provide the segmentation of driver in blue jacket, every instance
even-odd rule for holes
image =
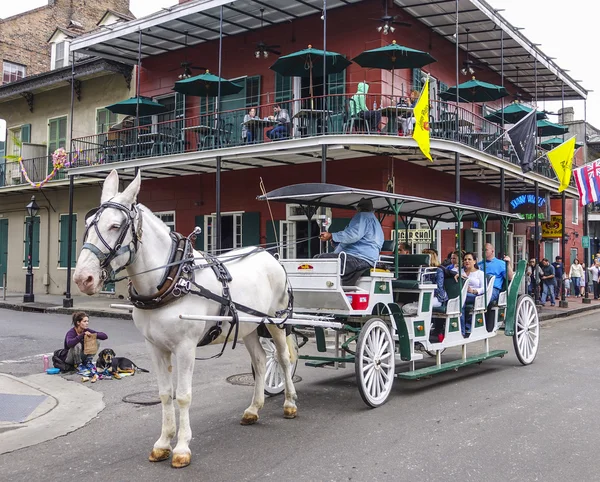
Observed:
[[[315,256],[319,258],[337,258],[343,251],[346,255],[346,261],[344,274],[342,278],[343,285],[354,285],[364,270],[376,265],[384,239],[383,231],[380,223],[373,212],[373,204],[371,200],[362,198],[357,205],[357,212],[344,230],[334,233],[324,232],[320,234],[320,240],[336,242],[336,247],[333,253],[325,253]]]

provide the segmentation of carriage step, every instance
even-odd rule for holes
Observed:
[[[308,360],[305,363],[306,366],[316,367],[320,367],[334,365],[335,362],[342,363],[354,363],[356,358],[352,356],[332,357],[323,357],[307,355],[301,355],[297,358]]]
[[[496,350],[468,357],[464,360],[462,359],[444,363],[440,365],[435,365],[422,368],[412,371],[396,373],[396,377],[403,379],[414,380],[430,376],[447,371],[457,370],[462,367],[478,363],[491,358],[502,357],[508,353],[506,350]]]

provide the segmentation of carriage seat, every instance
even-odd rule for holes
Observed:
[[[433,307],[432,311],[435,314],[451,314],[455,315],[460,313],[461,303],[464,305],[466,297],[468,283],[463,283],[463,289],[461,294],[460,283],[452,277],[450,278],[445,278],[444,283],[444,288],[448,297],[448,301],[439,307]]]
[[[422,278],[425,268],[428,268],[430,264],[430,256],[426,254],[412,254],[408,255],[400,255],[398,258],[398,278],[392,282],[393,289],[415,290],[419,288],[419,284],[426,283]]]

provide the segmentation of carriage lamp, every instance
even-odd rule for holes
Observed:
[[[25,293],[23,299],[23,303],[29,303],[34,302],[33,285],[33,268],[32,264],[33,248],[33,226],[35,217],[39,211],[39,207],[35,200],[35,196],[32,196],[31,201],[26,207],[26,209],[28,216],[27,226],[28,230],[28,239],[29,243],[27,257],[27,265],[26,280]]]

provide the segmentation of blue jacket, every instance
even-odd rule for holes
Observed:
[[[374,265],[378,259],[384,239],[382,228],[374,213],[370,212],[358,212],[352,219],[349,224],[343,231],[332,233],[332,238],[335,243],[339,243],[336,247],[334,252],[337,253],[343,251],[352,256],[365,260]]]

